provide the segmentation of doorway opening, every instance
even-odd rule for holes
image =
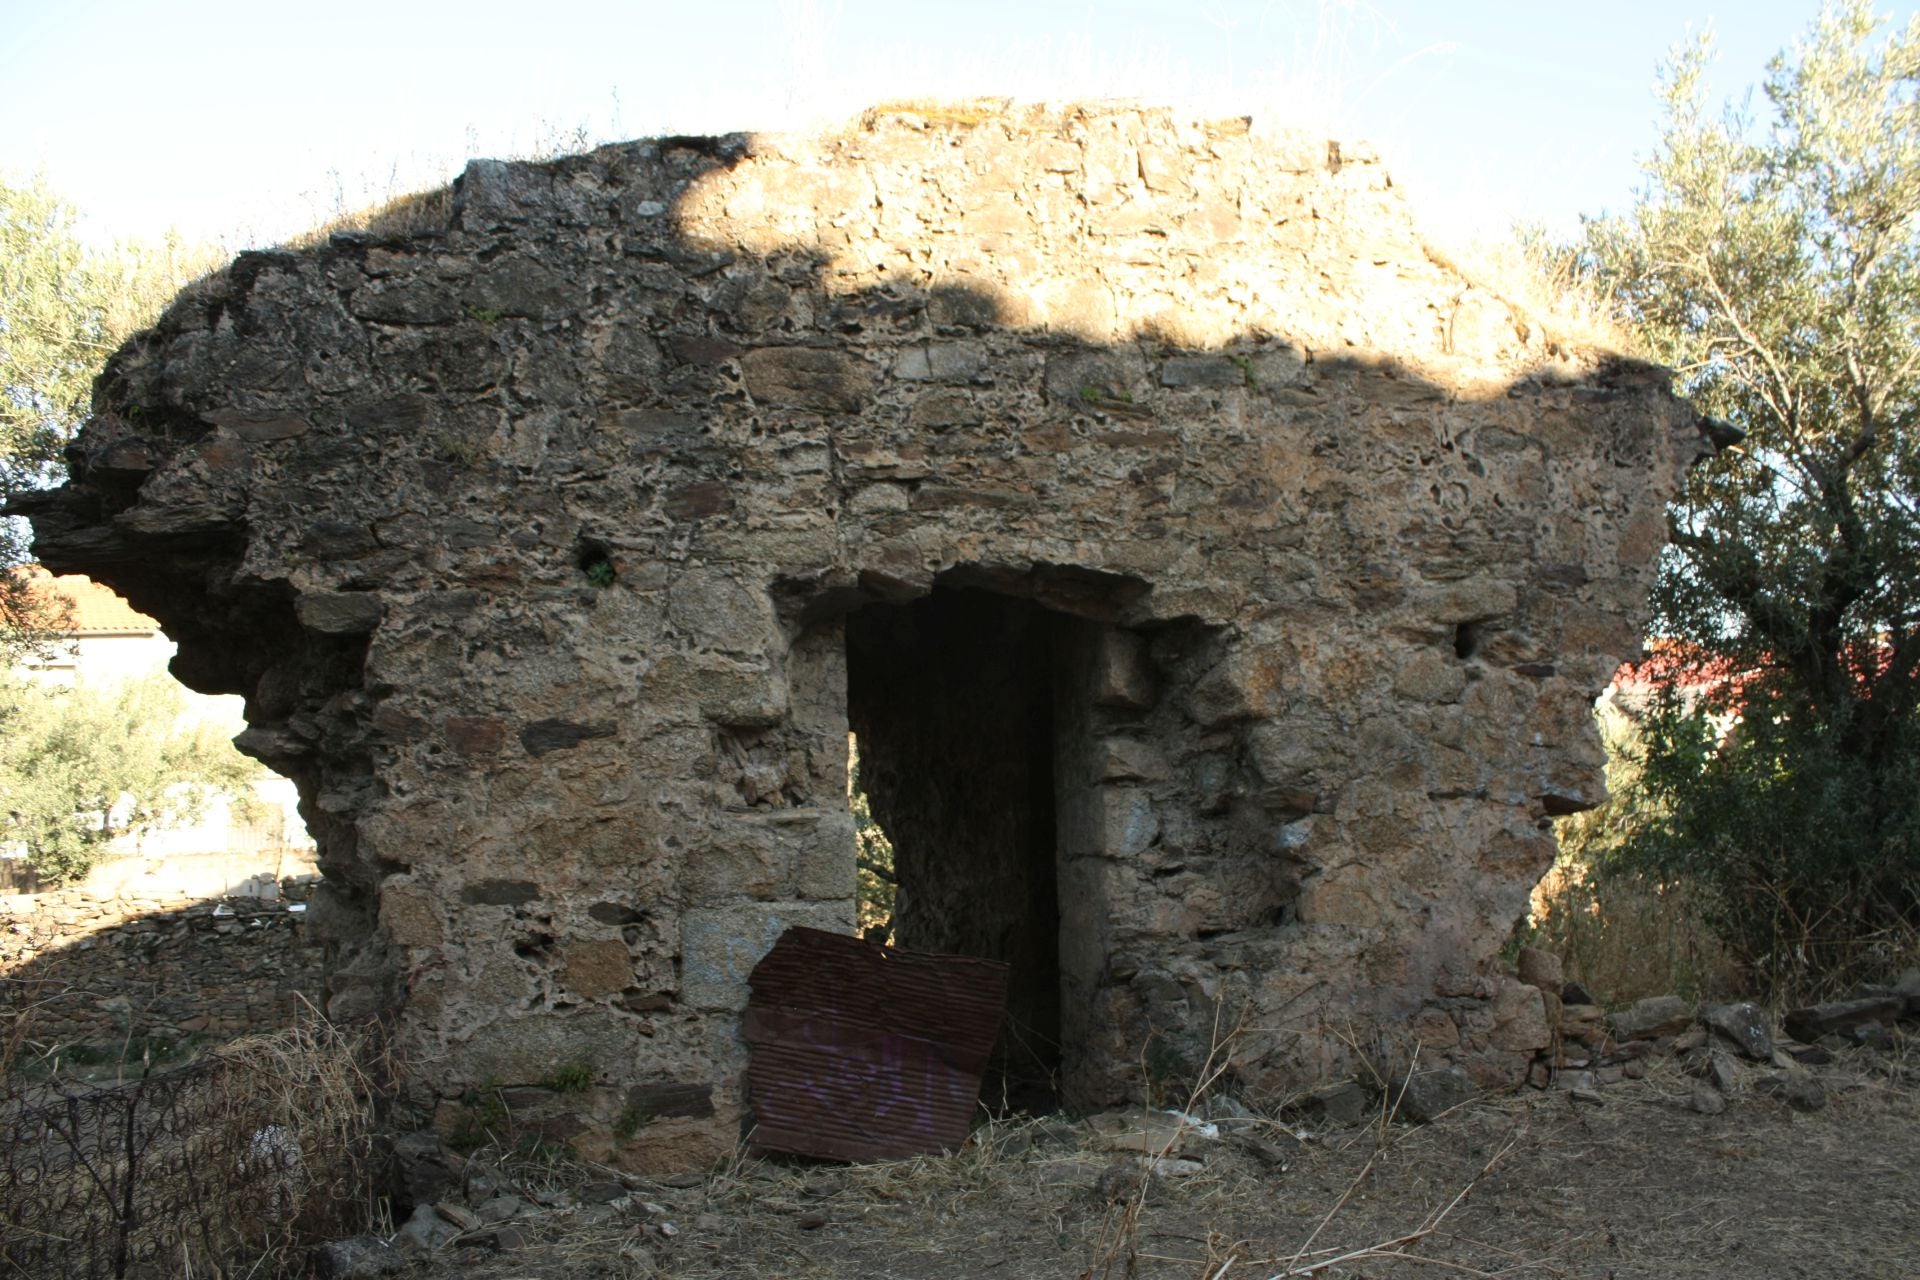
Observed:
[[[893,946],[994,959],[1010,965],[1007,1021],[983,1097],[989,1105],[1038,1110],[1057,1100],[1061,1058],[1061,990],[1057,839],[1055,670],[1062,617],[1032,602],[973,588],[940,588],[907,604],[867,604],[846,619],[849,724],[858,746],[859,786],[892,851],[892,916],[876,926]]]

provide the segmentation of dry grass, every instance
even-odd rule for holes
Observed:
[[[323,245],[335,233],[356,233],[378,238],[396,238],[419,232],[445,230],[452,211],[452,186],[441,187],[400,195],[358,209],[340,212],[323,223],[290,239],[284,247],[297,250]]]
[[[951,98],[914,98],[883,101],[863,112],[859,118],[860,127],[870,131],[882,120],[889,117],[904,117],[919,120],[931,125],[948,125],[971,127],[1006,116],[1014,109],[1015,101],[1010,97]]]
[[[1652,995],[1677,994],[1691,999],[1734,996],[1744,993],[1743,976],[1733,956],[1717,941],[1688,890],[1680,885],[1662,886],[1640,877],[1621,874],[1598,877],[1576,863],[1564,862],[1553,869],[1534,892],[1532,944],[1562,956],[1567,976],[1582,983],[1599,999],[1614,1006]]]
[[[370,1188],[377,1083],[368,1072],[374,1060],[366,1039],[313,1017],[286,1031],[238,1040],[184,1068],[105,1088],[72,1082],[34,1083],[12,1077],[0,1106],[6,1141],[0,1168],[0,1262],[18,1274],[106,1274],[124,1258],[141,1275],[268,1275],[286,1273],[307,1243],[386,1225]]]
[[[698,1280],[757,1275],[989,1280],[996,1277],[1118,1275],[1191,1280],[1296,1277],[1616,1277],[1720,1276],[1733,1258],[1743,1276],[1907,1277],[1912,1245],[1912,1206],[1920,1201],[1920,1174],[1907,1155],[1920,1141],[1916,1048],[1908,1037],[1890,1054],[1856,1050],[1821,1072],[1831,1101],[1823,1111],[1802,1115],[1758,1087],[1770,1067],[1748,1066],[1726,1114],[1706,1117],[1688,1108],[1693,1083],[1671,1058],[1652,1062],[1645,1078],[1605,1088],[1598,1103],[1534,1091],[1462,1106],[1430,1124],[1309,1130],[1272,1115],[1221,1121],[1218,1139],[1188,1134],[1203,1169],[1183,1178],[1112,1177],[1123,1161],[1062,1116],[984,1122],[958,1154],[860,1166],[742,1156],[701,1184],[636,1183],[632,1207],[595,1222],[561,1213],[542,1225],[527,1248],[507,1255],[458,1247],[437,1257],[429,1276],[527,1280],[667,1276]],[[1129,1214],[1127,1248],[1111,1249],[1122,1214]]]
[[[1585,352],[1644,356],[1638,340],[1612,318],[1612,299],[1580,270],[1577,257],[1570,249],[1549,243],[1542,236],[1518,234],[1463,245],[1443,245],[1430,240],[1423,245],[1430,261],[1504,300],[1523,324],[1536,331],[1548,353],[1559,356]]]

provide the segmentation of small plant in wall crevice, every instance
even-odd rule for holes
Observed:
[[[604,589],[612,586],[618,577],[617,568],[609,549],[605,544],[593,539],[582,539],[576,553],[576,566],[591,586],[597,589]]]

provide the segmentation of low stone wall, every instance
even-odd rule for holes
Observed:
[[[168,1041],[195,1035],[222,1040],[288,1025],[304,998],[315,998],[321,986],[322,948],[312,943],[303,927],[304,902],[237,899],[143,898],[101,900],[75,888],[47,893],[0,898],[0,977],[7,979],[5,1003],[18,1007],[34,1002],[28,1038],[39,1047],[76,1042],[107,1046],[133,1035]]]

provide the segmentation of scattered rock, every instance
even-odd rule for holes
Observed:
[[[1646,1039],[1661,1036],[1677,1035],[1687,1029],[1694,1017],[1692,1007],[1675,995],[1662,995],[1640,999],[1628,1008],[1609,1015],[1608,1021],[1616,1037],[1622,1040]]]
[[[428,1254],[444,1246],[460,1234],[460,1229],[438,1214],[431,1204],[419,1204],[409,1219],[395,1234],[391,1243],[404,1255],[411,1256]]]
[[[1568,981],[1563,983],[1560,994],[1562,1001],[1568,1005],[1594,1005],[1598,1003],[1588,988],[1576,981]]]
[[[1083,1185],[1097,1178],[1101,1172],[1100,1168],[1087,1161],[1077,1159],[1046,1162],[1039,1170],[1039,1179],[1043,1184],[1055,1186],[1074,1186]]]
[[[520,1250],[526,1246],[527,1238],[522,1228],[514,1225],[501,1225],[471,1238],[474,1244],[500,1252],[511,1252]]]
[[[1428,1123],[1447,1111],[1476,1097],[1479,1092],[1464,1071],[1456,1067],[1414,1072],[1396,1090],[1394,1113],[1397,1117],[1417,1123]]]
[[[1243,1123],[1264,1123],[1253,1109],[1230,1094],[1210,1094],[1200,1108],[1211,1121],[1239,1121]]]
[[[1375,1109],[1374,1095],[1356,1081],[1345,1081],[1324,1086],[1311,1092],[1299,1105],[1300,1111],[1308,1117],[1343,1126],[1358,1125],[1370,1118]]]
[[[408,1201],[417,1205],[428,1204],[445,1196],[457,1184],[462,1159],[447,1149],[441,1138],[430,1129],[402,1135],[394,1140],[393,1150],[403,1188]]]
[[[1795,1110],[1803,1112],[1817,1111],[1827,1105],[1825,1090],[1818,1080],[1804,1071],[1770,1073],[1756,1082],[1756,1089],[1760,1092],[1780,1098]]]
[[[1728,1105],[1726,1096],[1707,1081],[1701,1080],[1694,1083],[1689,1103],[1692,1110],[1705,1115],[1718,1115],[1724,1112]]]
[[[1905,970],[1894,984],[1894,990],[1903,996],[1905,1001],[1906,1014],[1911,1017],[1920,1017],[1920,967]]]
[[[1848,1033],[1855,1043],[1865,1047],[1885,1051],[1894,1048],[1894,1039],[1892,1031],[1885,1024],[1875,1021],[1868,1021],[1854,1026]]]
[[[1804,1066],[1817,1066],[1828,1065],[1834,1061],[1834,1055],[1825,1047],[1818,1044],[1807,1045],[1803,1044],[1795,1044],[1786,1046],[1786,1053],[1797,1063]]]
[[[1218,1138],[1218,1130],[1212,1124],[1197,1124],[1190,1118],[1171,1112],[1140,1109],[1096,1114],[1085,1121],[1092,1133],[1094,1146],[1097,1150],[1135,1152],[1154,1155],[1181,1153],[1192,1143]]]
[[[1243,1133],[1236,1139],[1242,1149],[1265,1166],[1276,1172],[1284,1172],[1292,1164],[1299,1147],[1298,1141],[1288,1138],[1284,1141],[1266,1139]]]
[[[1546,995],[1539,989],[1516,980],[1502,978],[1494,999],[1488,1010],[1495,1023],[1488,1040],[1497,1049],[1513,1052],[1525,1052],[1546,1047],[1552,1042],[1552,1030],[1546,1011]]]
[[[1888,1023],[1895,1021],[1906,1012],[1905,996],[1890,994],[1814,1005],[1789,1010],[1784,1016],[1783,1023],[1788,1034],[1802,1041],[1816,1041],[1826,1034],[1850,1034],[1855,1027],[1865,1022]]]
[[[318,1280],[373,1280],[377,1277],[397,1275],[406,1268],[406,1258],[385,1242],[370,1236],[356,1236],[316,1246],[310,1253],[311,1274]]]
[[[472,1210],[457,1202],[448,1200],[443,1200],[435,1203],[434,1210],[446,1221],[462,1231],[468,1231],[476,1229],[483,1225],[481,1220]]]
[[[1737,1084],[1737,1072],[1732,1058],[1722,1050],[1702,1047],[1691,1050],[1681,1057],[1682,1068],[1689,1074],[1710,1083],[1722,1094],[1732,1094]]]
[[[1142,1161],[1135,1158],[1124,1158],[1113,1161],[1099,1173],[1094,1183],[1095,1194],[1101,1201],[1116,1202],[1134,1195],[1140,1187],[1143,1172]]]
[[[1562,997],[1565,988],[1563,966],[1560,957],[1550,952],[1532,947],[1521,947],[1517,959],[1517,973],[1520,981],[1526,984]]]
[[[626,1193],[625,1185],[617,1181],[606,1180],[587,1183],[578,1190],[578,1198],[583,1204],[605,1204],[623,1197]]]
[[[483,1224],[500,1223],[529,1211],[529,1206],[517,1196],[509,1195],[502,1195],[487,1199],[475,1207],[475,1214]]]
[[[1773,1052],[1773,1037],[1770,1019],[1764,1010],[1752,1003],[1743,1002],[1708,1006],[1702,1013],[1703,1020],[1712,1031],[1723,1037],[1745,1056],[1755,1061],[1766,1062],[1771,1060]]]
[[[1077,1143],[1080,1134],[1079,1125],[1063,1117],[1054,1116],[1043,1120],[1031,1127],[1030,1132],[1036,1145],[1070,1146]]]
[[[1109,1202],[1122,1201],[1136,1194],[1145,1180],[1190,1177],[1203,1171],[1205,1166],[1200,1160],[1181,1157],[1164,1157],[1156,1159],[1150,1156],[1132,1155],[1116,1159],[1100,1172],[1094,1183],[1095,1194],[1101,1199]]]

